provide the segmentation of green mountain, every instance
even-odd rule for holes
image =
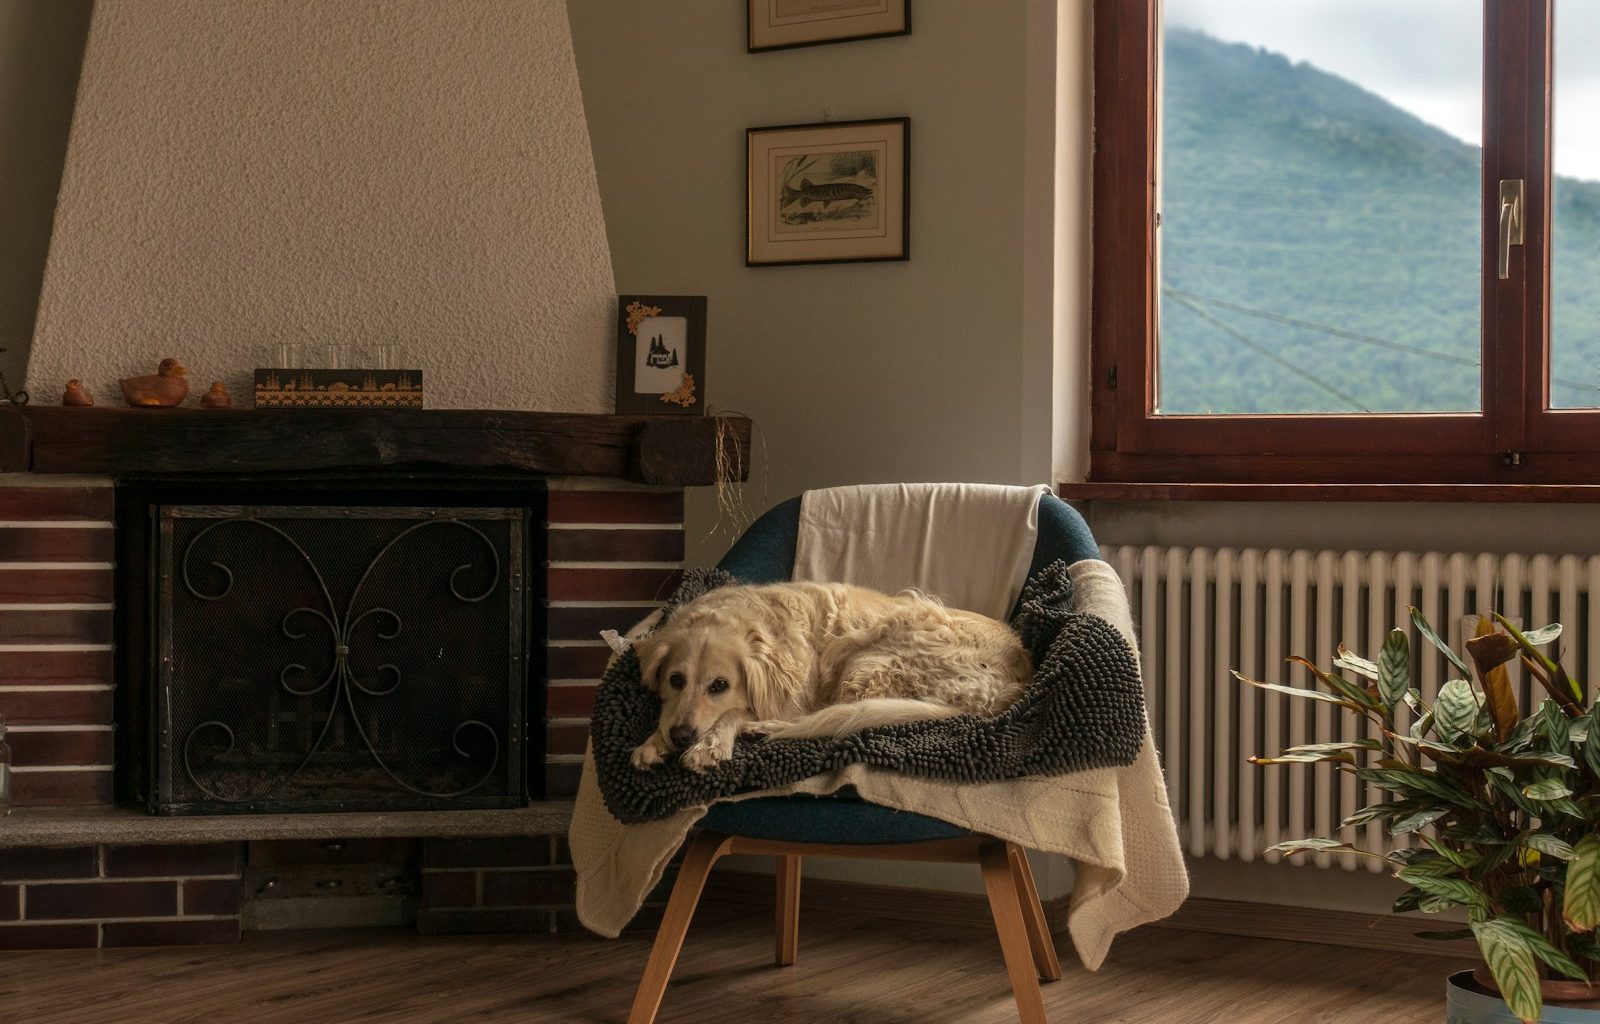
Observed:
[[[1161,259],[1161,409],[1169,413],[1415,411],[1479,409],[1481,152],[1343,78],[1249,45],[1227,43],[1193,30],[1168,28],[1164,56]],[[1556,179],[1552,336],[1556,405],[1600,405],[1600,182]]]

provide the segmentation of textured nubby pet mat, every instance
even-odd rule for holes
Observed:
[[[675,759],[645,772],[634,768],[628,758],[658,724],[660,699],[641,684],[639,661],[631,649],[621,654],[607,671],[597,693],[591,725],[592,754],[604,803],[614,817],[624,823],[655,821],[682,809],[739,793],[778,787],[857,763],[924,777],[965,782],[992,782],[1034,775],[1054,775],[1133,764],[1145,733],[1142,685],[1135,656],[1115,627],[1096,616],[1071,611],[1072,584],[1065,564],[1057,561],[1040,572],[1024,589],[1011,623],[1034,659],[1035,676],[1018,701],[996,717],[967,716],[878,727],[842,737],[782,740],[738,739],[732,758],[702,775],[681,767]],[[738,582],[721,570],[691,570],[667,606],[663,622],[679,607],[714,588]]]

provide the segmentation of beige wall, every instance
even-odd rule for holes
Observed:
[[[0,349],[0,370],[15,389],[21,387],[33,329],[84,44],[90,22],[91,0],[0,0],[0,206],[5,210],[5,244],[0,247]]]
[[[919,3],[911,36],[749,55],[740,5],[639,3],[634,0],[572,0],[568,8],[619,290],[709,295],[708,398],[713,406],[750,413],[763,437],[748,498],[756,509],[812,487],[878,481],[955,480],[1026,483],[1051,477],[1055,324],[1052,298],[1055,203],[1055,1]],[[746,127],[899,115],[911,117],[911,259],[904,263],[748,268],[743,265]],[[727,537],[695,545],[716,523],[710,494],[691,501],[692,561],[714,562]],[[1068,3],[1072,31],[1080,31],[1083,3]],[[1085,122],[1075,114],[1065,129],[1081,139]]]
[[[82,377],[103,402],[117,401],[115,378],[152,369],[165,354],[183,358],[200,384],[223,377],[239,392],[276,340],[306,343],[399,341],[426,373],[430,406],[610,411],[614,288],[563,0],[248,0],[100,0],[95,11],[28,376],[35,390],[54,401],[66,376]]]

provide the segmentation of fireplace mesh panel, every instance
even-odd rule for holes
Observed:
[[[196,813],[517,806],[523,800],[523,699],[526,677],[523,555],[527,518],[522,509],[164,506],[159,510],[158,685],[156,692],[157,812]]]

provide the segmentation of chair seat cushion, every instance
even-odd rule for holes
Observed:
[[[807,795],[769,797],[717,804],[698,823],[700,827],[727,834],[766,840],[830,844],[875,845],[919,842],[962,837],[972,833],[942,820],[866,802],[852,795],[853,790],[845,790],[843,796],[818,797]]]

